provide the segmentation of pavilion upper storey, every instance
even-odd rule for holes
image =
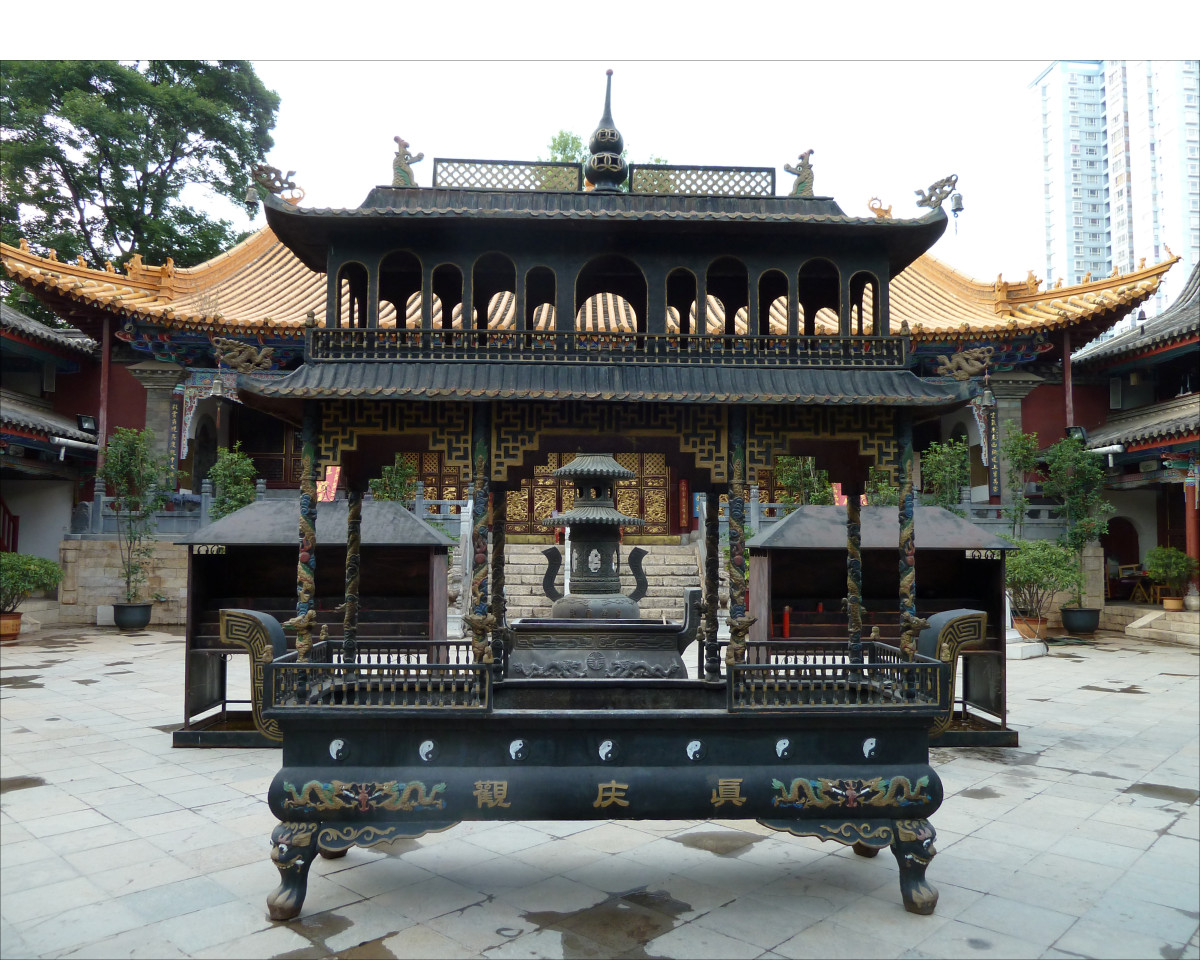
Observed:
[[[635,167],[627,191],[585,191],[565,182],[578,165],[502,164],[521,168],[521,181],[498,187],[480,173],[472,176],[483,186],[377,186],[358,209],[310,209],[268,196],[266,213],[273,232],[309,267],[327,274],[326,325],[309,330],[306,359],[313,362],[478,359],[577,361],[614,353],[626,362],[736,363],[903,368],[907,364],[906,331],[890,329],[888,283],[932,245],[946,228],[946,218],[939,206],[916,220],[847,217],[830,197],[775,196],[772,171],[758,168]],[[438,161],[435,170],[485,169],[488,161]],[[679,192],[701,187],[726,193]]]

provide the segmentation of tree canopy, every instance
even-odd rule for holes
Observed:
[[[13,245],[23,236],[36,248],[54,248],[62,261],[84,256],[97,265],[139,254],[149,263],[164,263],[169,256],[179,266],[190,266],[215,256],[240,239],[235,225],[189,205],[183,194],[188,185],[201,184],[239,204],[247,191],[250,172],[268,151],[280,98],[265,87],[248,61],[48,61],[8,60],[0,80],[0,238]]]

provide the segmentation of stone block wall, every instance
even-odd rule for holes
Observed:
[[[1102,608],[1105,606],[1105,590],[1104,586],[1105,572],[1103,551],[1098,542],[1092,542],[1085,547],[1083,557],[1085,580],[1084,607]],[[1047,617],[1047,628],[1061,628],[1062,624],[1060,607],[1074,598],[1068,593],[1056,593],[1052,599]]]
[[[93,624],[111,622],[109,608],[113,602],[123,600],[124,592],[119,545],[116,540],[71,539],[60,542],[60,560],[65,576],[59,588],[59,624]],[[155,543],[155,556],[150,565],[148,582],[143,595],[148,598],[155,594],[166,596],[166,601],[153,603],[151,625],[182,625],[186,619],[187,569],[187,547],[164,541]]]

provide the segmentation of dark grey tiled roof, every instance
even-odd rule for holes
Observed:
[[[78,352],[90,354],[99,346],[96,342],[74,328],[62,329],[55,329],[29,317],[6,304],[0,303],[0,325],[6,330],[11,330],[27,337]]]
[[[54,436],[92,443],[96,441],[96,435],[79,430],[74,419],[22,402],[9,394],[0,397],[0,420],[4,425]]]
[[[802,506],[746,543],[752,549],[827,549],[846,551],[846,508],[842,506]],[[918,505],[914,509],[915,538],[918,552],[925,550],[1012,549],[1012,545],[941,507]],[[861,546],[865,549],[898,549],[899,531],[896,507],[867,507],[861,509]]]
[[[1179,298],[1160,316],[1135,326],[1107,340],[1089,345],[1073,357],[1073,363],[1089,364],[1102,360],[1109,360],[1151,349],[1200,332],[1200,264],[1197,264],[1190,275]]]
[[[298,542],[299,498],[258,500],[198,530],[179,543],[256,546],[269,545],[294,545]],[[416,517],[399,503],[392,501],[364,501],[361,530],[362,545],[429,546],[449,547],[454,542],[447,536]],[[347,500],[317,504],[316,544],[346,545]]]
[[[970,383],[928,383],[908,371],[764,368],[633,364],[462,362],[444,363],[309,363],[290,375],[268,382],[239,378],[239,390],[267,397],[328,398],[336,397],[454,399],[514,399],[537,400],[582,399],[632,401],[785,403],[794,402],[852,405],[881,404],[930,407],[955,405],[970,398]]]
[[[1114,416],[1102,427],[1088,434],[1087,447],[1096,448],[1120,443],[1132,444],[1184,435],[1200,430],[1200,394],[1194,393],[1182,398]]]

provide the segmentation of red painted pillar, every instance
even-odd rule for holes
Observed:
[[[1184,516],[1185,526],[1185,549],[1187,554],[1200,562],[1200,511],[1197,506],[1197,478],[1193,472],[1189,470],[1189,476],[1183,485],[1184,504],[1185,512]],[[1199,577],[1193,579],[1193,583],[1200,581]]]
[[[109,384],[111,363],[112,343],[110,317],[106,314],[103,319],[100,390],[97,431],[97,441],[99,445],[97,456],[97,472],[103,467],[108,433],[108,418]],[[101,495],[105,492],[97,478],[93,496]]]
[[[1071,360],[1071,339],[1069,330],[1063,329],[1063,375],[1066,427],[1076,425],[1074,417],[1073,392]]]

